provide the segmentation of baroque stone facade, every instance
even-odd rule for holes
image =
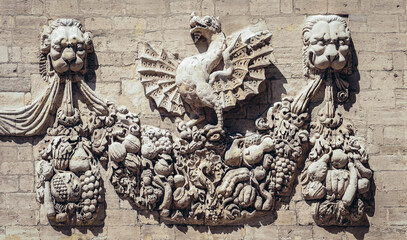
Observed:
[[[139,79],[133,79],[146,94],[133,96],[145,105],[150,97],[150,109],[157,108],[167,123],[146,122],[144,113],[136,114],[130,101],[118,100],[127,107],[105,100],[93,91],[95,74],[99,77],[98,60],[106,61],[97,49],[102,45],[74,19],[59,19],[43,27],[41,36],[40,74],[48,87],[42,96],[24,108],[0,112],[1,135],[12,136],[12,141],[38,135],[36,146],[35,186],[37,198],[43,205],[41,215],[47,216],[51,223],[61,230],[71,226],[93,228],[104,222],[113,231],[115,224],[108,219],[121,216],[126,218],[142,210],[169,226],[173,224],[180,225],[221,225],[258,224],[265,220],[280,226],[288,225],[287,219],[294,218],[299,225],[309,224],[314,237],[322,236],[308,219],[312,217],[316,224],[326,226],[364,226],[372,221],[366,215],[374,210],[374,196],[376,188],[368,161],[367,152],[363,147],[366,143],[356,131],[361,128],[357,120],[355,129],[349,120],[349,109],[354,112],[354,75],[358,73],[356,52],[347,23],[343,18],[332,15],[307,17],[303,30],[303,70],[309,84],[300,91],[288,89],[288,97],[280,97],[269,91],[264,94],[264,86],[278,88],[272,80],[276,73],[294,72],[300,69],[287,69],[273,60],[273,52],[283,48],[277,32],[270,33],[265,27],[231,28],[237,32],[225,34],[228,28],[219,24],[224,18],[190,16],[190,33],[199,53],[174,55],[173,47],[158,54],[155,49],[166,48],[166,41],[159,47],[150,39],[138,45],[138,59],[124,59],[126,55],[109,55],[111,59],[134,62]],[[259,109],[242,117],[248,125],[234,124],[229,118],[244,106]],[[143,223],[153,222],[138,215],[136,226],[141,223],[144,236],[149,233]],[[108,192],[114,189],[121,199],[119,207],[111,204],[114,197]],[[261,107],[256,100],[258,95],[274,99]],[[283,228],[278,227],[278,237],[284,236]],[[90,21],[85,21],[87,28],[94,29]],[[120,73],[109,76],[113,78],[125,76]],[[0,172],[4,174],[6,165],[2,163]],[[13,194],[0,194],[3,200]],[[301,197],[309,203],[302,206]],[[95,31],[98,38],[104,31]],[[295,214],[289,217],[284,212]],[[19,178],[20,186],[24,178]]]
[[[103,202],[103,190],[98,161],[107,167],[109,180],[118,194],[137,208],[158,211],[163,219],[178,223],[197,224],[221,224],[255,216],[257,212],[274,210],[277,199],[290,195],[296,175],[306,155],[305,167],[302,174],[303,195],[306,200],[317,200],[313,216],[317,223],[323,225],[354,225],[365,218],[365,209],[370,198],[370,179],[373,173],[367,166],[367,154],[354,135],[354,128],[345,121],[336,109],[335,102],[345,102],[348,97],[348,83],[345,77],[352,72],[351,41],[350,32],[344,19],[333,15],[308,17],[303,32],[303,59],[305,75],[311,78],[309,85],[295,98],[285,98],[270,107],[266,116],[256,120],[257,131],[244,134],[231,134],[223,127],[223,111],[235,107],[238,101],[258,93],[259,85],[266,79],[265,71],[271,64],[271,34],[267,31],[254,32],[244,29],[227,38],[223,32],[219,18],[210,16],[200,17],[193,13],[190,20],[191,36],[200,53],[184,59],[178,64],[164,51],[159,55],[147,42],[141,60],[141,66],[138,70],[147,96],[151,97],[157,106],[177,115],[183,115],[189,106],[189,113],[198,115],[198,119],[178,122],[178,134],[152,126],[140,124],[139,116],[129,112],[127,108],[99,99],[86,83],[95,65],[94,48],[91,34],[84,31],[81,23],[74,19],[59,19],[44,27],[41,37],[40,69],[45,81],[49,82],[50,86],[40,100],[22,109],[0,112],[1,134],[23,136],[38,135],[48,122],[52,113],[56,113],[54,125],[48,129],[36,168],[37,199],[45,205],[48,218],[59,224],[68,224],[72,221],[79,225],[94,223]],[[309,121],[308,104],[321,86],[325,86],[325,95],[317,119]],[[206,116],[200,111],[201,107],[211,107],[216,113],[218,124],[199,126]],[[85,111],[74,104],[73,91],[78,91],[87,107]],[[64,89],[62,99],[57,101],[60,87]]]

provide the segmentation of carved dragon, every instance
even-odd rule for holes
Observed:
[[[176,59],[170,59],[164,50],[160,55],[146,42],[145,49],[141,57],[142,66],[138,70],[141,76],[141,81],[145,89],[146,95],[152,98],[158,107],[165,109],[169,112],[181,115],[185,112],[184,102],[188,104],[199,117],[188,122],[189,126],[195,125],[203,120],[204,116],[200,108],[207,107],[214,109],[217,115],[217,128],[223,129],[223,111],[233,108],[239,100],[243,100],[249,96],[258,93],[258,88],[261,82],[265,80],[265,68],[271,64],[270,56],[272,52],[270,43],[271,33],[267,31],[253,33],[247,30],[240,31],[228,38],[222,33],[220,20],[211,16],[200,17],[192,13],[190,21],[190,32],[194,42],[201,51],[199,54],[185,58],[178,66]]]

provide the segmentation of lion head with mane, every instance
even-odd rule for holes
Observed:
[[[48,26],[44,26],[41,35],[40,71],[45,81],[48,76],[52,76],[56,73],[61,76],[65,74],[86,74],[90,70],[94,70],[96,66],[91,32],[85,32],[81,23],[75,19],[59,19],[54,21]]]
[[[324,15],[310,16],[304,25],[302,39],[303,37],[303,59],[304,75],[309,76],[313,74],[322,73],[328,70],[335,72],[347,74],[351,74],[351,40],[350,31],[345,20],[341,17],[334,15],[322,16]]]

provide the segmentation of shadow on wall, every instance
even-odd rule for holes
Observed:
[[[270,65],[266,70],[266,80],[261,84],[259,88],[260,90],[258,95],[253,96],[253,97],[243,101],[239,104],[233,109],[225,113],[225,126],[229,132],[234,133],[238,133],[245,134],[246,131],[254,132],[256,128],[255,127],[255,120],[267,113],[266,112],[272,105],[275,101],[280,101],[282,95],[287,93],[283,85],[288,82],[285,77],[275,65]]]
[[[347,111],[351,110],[350,109],[356,101],[356,96],[360,91],[360,85],[359,83],[360,79],[360,75],[357,67],[358,65],[358,59],[356,51],[354,47],[353,41],[351,41],[351,45],[350,46],[352,50],[351,53],[352,53],[352,57],[351,57],[353,62],[352,65],[352,74],[348,77],[349,87],[349,96],[348,101],[344,104],[344,109]]]

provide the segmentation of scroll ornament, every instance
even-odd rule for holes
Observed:
[[[24,109],[0,113],[0,135],[30,136],[40,134],[56,115],[54,125],[47,129],[36,170],[37,199],[44,203],[49,219],[60,224],[88,225],[96,223],[103,204],[103,189],[99,165],[107,166],[108,179],[120,197],[129,201],[135,208],[159,212],[162,220],[174,223],[215,225],[225,224],[252,217],[261,212],[274,211],[280,198],[290,196],[296,178],[305,159],[305,167],[301,174],[304,198],[315,202],[314,218],[319,225],[353,225],[363,218],[372,172],[368,169],[366,152],[354,136],[353,127],[345,122],[336,110],[334,91],[340,102],[347,99],[348,83],[343,77],[351,72],[350,34],[345,21],[338,16],[315,16],[308,19],[304,29],[304,68],[311,79],[310,85],[295,98],[288,97],[271,105],[265,115],[255,121],[256,129],[243,135],[228,133],[223,126],[223,112],[235,107],[238,102],[258,93],[258,86],[266,79],[265,71],[272,63],[271,33],[267,31],[253,32],[248,28],[226,37],[221,28],[220,19],[209,16],[200,17],[193,14],[190,21],[191,35],[200,52],[179,62],[164,51],[159,54],[146,42],[141,58],[141,66],[138,70],[146,95],[152,99],[157,107],[179,116],[189,113],[193,120],[177,122],[177,133],[140,123],[139,116],[128,111],[126,107],[99,99],[87,85],[86,80],[90,78],[96,65],[91,33],[84,31],[82,25],[75,19],[60,19],[45,27],[42,34],[40,70],[45,80],[50,82],[50,86],[40,100]],[[324,105],[316,120],[311,119],[308,108],[312,98],[325,85]],[[202,107],[210,107],[216,112],[217,124],[200,127],[205,118]],[[80,99],[74,99],[73,91],[80,93]],[[83,101],[86,106],[80,109],[77,100]],[[62,97],[58,88],[64,88]]]

